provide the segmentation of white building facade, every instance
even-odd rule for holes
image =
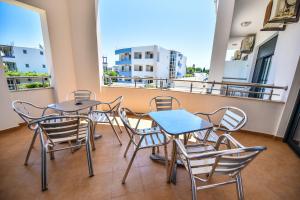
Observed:
[[[115,51],[115,55],[118,56],[118,61],[115,63],[117,67],[113,68],[122,76],[127,77],[150,78],[159,78],[170,79],[183,77],[186,73],[186,57],[181,53],[176,51],[170,50],[160,47],[156,45],[146,46],[134,47],[130,48],[118,49]]]
[[[4,65],[8,67],[8,69],[12,71],[25,72],[30,72],[47,73],[49,72],[46,64],[46,60],[45,53],[43,48],[33,48],[21,47],[4,45],[0,45],[0,54],[2,58]]]

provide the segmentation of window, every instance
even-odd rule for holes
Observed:
[[[151,72],[153,72],[153,66],[151,65],[146,65],[146,71]]]
[[[25,67],[28,68],[30,67],[29,64],[25,64]]]
[[[46,68],[46,65],[44,64],[43,63],[42,68]]]
[[[143,66],[137,65],[134,66],[134,71],[143,71]]]
[[[142,59],[142,53],[140,52],[134,52],[134,58],[137,59]]]
[[[25,49],[23,49],[23,54],[27,54],[27,50]]]
[[[44,52],[42,51],[40,51],[40,55],[44,55]]]
[[[147,51],[145,55],[145,58],[148,59],[153,59],[153,52]]]

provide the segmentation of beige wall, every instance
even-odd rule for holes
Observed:
[[[1,66],[3,66],[2,61],[0,56],[0,111],[1,111],[0,116],[0,130],[3,130],[14,127],[17,125],[18,121],[15,117],[13,110],[11,108],[11,101],[9,97],[9,94],[7,82],[4,74],[4,70]]]
[[[101,100],[109,101],[121,95],[124,96],[124,101],[123,105],[137,112],[149,112],[149,102],[151,98],[160,95],[169,95],[178,98],[182,104],[182,107],[192,112],[211,112],[220,107],[225,106],[235,106],[244,110],[247,114],[248,118],[248,122],[244,129],[251,131],[265,133],[273,135],[277,135],[277,129],[285,103],[280,102],[272,102],[259,100],[238,98],[234,97],[228,97],[213,95],[191,94],[192,93],[169,91],[162,91],[158,89],[127,88],[113,87],[103,87],[101,93]]]
[[[281,122],[279,123],[278,132],[278,136],[283,138],[286,132],[289,121],[291,116],[297,99],[298,93],[300,90],[300,55],[298,58],[298,63],[296,71],[292,83],[286,105],[283,112]]]
[[[209,81],[222,81],[224,71],[226,52],[230,35],[232,20],[234,10],[235,0],[227,0],[225,1],[221,0],[223,1],[218,1],[218,5],[217,12],[215,29],[213,46],[210,65]]]
[[[49,36],[49,46],[46,41],[45,45],[46,49],[51,50],[52,60],[52,69],[51,69],[56,96],[58,101],[63,101],[68,93],[77,89],[88,89],[97,93],[100,89],[97,47],[96,22],[96,15],[95,0],[17,0],[26,4],[27,5],[18,4],[29,8],[31,6],[42,15],[42,23],[47,22],[48,32],[43,31],[44,40]],[[45,28],[45,23],[41,25]]]
[[[9,95],[11,101],[16,100],[27,101],[39,106],[46,107],[46,106],[55,102],[54,93],[54,89],[52,88],[48,88],[44,89],[37,89],[22,91],[18,91],[10,92]],[[22,123],[23,121],[18,115],[14,113],[14,121],[15,119],[18,123]],[[10,105],[9,107],[11,109],[12,109]]]

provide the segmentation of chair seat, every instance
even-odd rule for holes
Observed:
[[[145,135],[142,142],[141,143],[141,148],[145,148],[153,146],[158,146],[163,145],[169,141],[167,137],[166,136],[167,141],[165,143],[164,138],[164,134],[160,132],[160,128],[158,127],[151,127],[153,128],[139,129],[136,131],[141,134],[140,137],[142,137],[142,134],[148,134],[146,135]]]
[[[212,130],[211,130],[207,139],[208,142],[211,142],[216,143],[219,137],[217,133]],[[203,141],[207,133],[207,131],[196,131],[198,132],[194,132],[194,135],[197,140],[202,141]],[[224,141],[222,141],[222,144],[224,144]]]
[[[106,113],[106,115],[103,113],[102,113],[95,112],[91,113],[89,117],[91,117],[89,118],[93,120],[92,121],[99,123],[109,123],[109,121],[107,117],[108,115],[108,117],[112,117],[111,113]]]

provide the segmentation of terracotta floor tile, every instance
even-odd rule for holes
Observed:
[[[40,187],[40,145],[37,141],[31,155],[28,166],[23,165],[32,134],[25,126],[13,131],[0,134],[0,199],[35,199],[39,200],[50,199],[76,200],[87,199],[95,199],[108,200],[112,199],[149,200],[166,200],[171,199],[182,200],[191,199],[191,192],[189,176],[184,168],[178,168],[176,185],[166,183],[166,173],[165,166],[154,162],[149,159],[152,149],[139,151],[126,180],[126,184],[122,185],[121,181],[133,152],[133,147],[130,147],[127,157],[122,157],[129,139],[124,129],[120,135],[123,145],[119,145],[116,137],[113,133],[111,127],[107,125],[97,125],[97,131],[103,135],[101,139],[95,140],[96,150],[92,152],[92,156],[95,176],[89,178],[85,147],[73,153],[67,151],[55,153],[55,160],[47,159],[48,169],[48,191],[41,192]],[[285,143],[261,136],[245,133],[238,133],[233,135],[244,145],[265,145],[269,149],[264,152],[242,172],[245,195],[246,199],[274,200],[285,199],[299,199],[300,193],[300,160]],[[236,190],[234,184],[222,187],[198,192],[198,199],[236,199]],[[144,125],[149,126],[148,121],[143,121]],[[171,151],[170,143],[168,149],[169,155]],[[163,154],[163,147],[159,152]]]

